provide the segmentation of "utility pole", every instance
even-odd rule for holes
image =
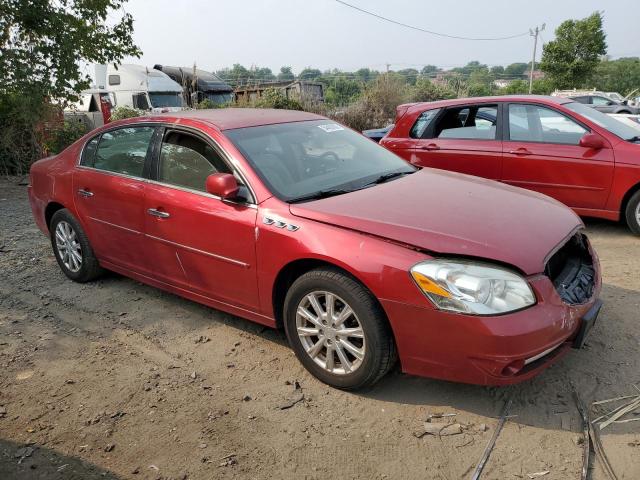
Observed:
[[[385,64],[386,66],[386,73],[389,73],[391,64],[387,63]]]
[[[534,44],[532,62],[530,67],[529,90],[529,94],[532,94],[533,77],[535,66],[537,48],[537,44],[539,33],[545,29],[546,24],[543,23],[541,27],[536,26],[534,30],[530,28],[530,35],[534,37]]]

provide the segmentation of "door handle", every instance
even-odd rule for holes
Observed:
[[[95,194],[94,193],[86,189],[79,189],[78,192],[78,194],[84,197],[91,197]]]
[[[437,144],[433,143],[428,144],[423,146],[418,147],[422,150],[432,151],[435,150],[439,150],[440,148]]]
[[[530,155],[533,153],[531,152],[525,148],[517,148],[519,149],[512,150],[508,152],[509,154],[520,155]]]
[[[147,210],[148,215],[149,214],[160,218],[169,218],[170,214],[167,212],[156,209],[151,208]]]

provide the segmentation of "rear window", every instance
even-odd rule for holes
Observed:
[[[410,136],[412,138],[422,138],[427,128],[440,111],[440,109],[434,109],[432,110],[428,110],[420,114],[412,128],[411,127]]]

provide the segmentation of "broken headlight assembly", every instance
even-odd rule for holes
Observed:
[[[438,309],[475,315],[496,315],[523,309],[536,303],[535,296],[528,283],[523,277],[507,269],[494,265],[462,260],[432,259],[420,263],[411,268],[410,273],[417,285]]]

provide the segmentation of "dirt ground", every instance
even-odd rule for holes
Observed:
[[[586,402],[634,393],[633,384],[640,384],[640,338],[638,327],[640,307],[640,240],[618,224],[590,221],[587,230],[601,258],[604,275],[604,308],[585,350],[575,351],[533,381],[509,388],[485,388],[412,377],[394,371],[368,392],[346,393],[326,387],[305,372],[287,346],[284,335],[111,273],[92,284],[78,285],[66,279],[57,266],[48,241],[33,224],[24,187],[0,179],[0,479],[246,479],[469,479],[493,432],[506,397],[514,398],[510,414],[481,479],[528,479],[531,473],[550,471],[543,479],[580,479],[582,449],[579,417],[571,396],[571,382]],[[603,433],[604,446],[619,479],[640,479],[640,421],[609,426]],[[462,435],[415,437],[427,416],[436,413],[455,413],[455,421],[465,427]],[[598,465],[591,472],[595,480],[606,478]]]

